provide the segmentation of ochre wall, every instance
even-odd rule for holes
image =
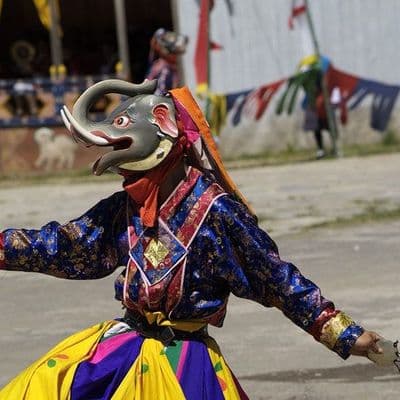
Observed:
[[[86,169],[89,171],[93,162],[99,157],[100,153],[99,148],[86,148],[82,145],[77,144],[65,128],[60,126],[47,128],[51,131],[37,132],[39,128],[14,128],[0,129],[0,176],[27,175],[36,175],[53,173],[65,170],[81,170]]]

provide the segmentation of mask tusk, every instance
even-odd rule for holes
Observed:
[[[66,106],[62,106],[64,107],[60,110],[61,117],[63,121],[63,122],[67,129],[71,132],[71,124],[67,118],[63,109]]]
[[[97,145],[107,145],[110,143],[106,139],[92,134],[91,132],[83,128],[75,119],[66,106],[63,106],[61,114],[64,122],[69,130],[80,139],[86,143]]]

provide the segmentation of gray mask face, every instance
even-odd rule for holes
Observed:
[[[62,111],[62,116],[67,127],[76,139],[88,146],[112,147],[111,151],[99,158],[93,166],[94,174],[99,175],[108,169],[119,171],[123,170],[134,171],[143,171],[153,168],[163,161],[169,153],[178,134],[175,116],[175,108],[171,98],[164,96],[157,96],[153,95],[156,85],[156,81],[146,82],[140,85],[134,85],[126,82],[115,80],[109,80],[98,83],[83,93],[77,101],[71,114],[65,106]],[[88,111],[90,107],[98,98],[107,93],[118,93],[132,96],[123,102],[104,120],[100,122],[91,121],[88,117]]]

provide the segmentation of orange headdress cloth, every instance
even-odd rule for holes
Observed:
[[[196,126],[200,134],[201,143],[209,164],[220,184],[227,192],[234,195],[249,208],[250,212],[254,213],[252,209],[245,198],[239,190],[236,185],[228,174],[224,166],[216,144],[213,138],[208,124],[203,114],[188,88],[186,86],[181,88],[174,89],[169,92],[176,103],[177,102],[181,105],[189,115],[193,122]],[[195,142],[192,146],[196,146]]]

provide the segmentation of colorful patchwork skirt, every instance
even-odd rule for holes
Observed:
[[[201,340],[175,340],[167,348],[159,341],[142,337],[132,330],[124,322],[110,321],[95,326],[73,335],[63,341],[19,375],[0,391],[0,400],[86,400],[90,399],[115,400],[224,400],[235,400],[248,399],[227,365],[215,341],[211,337]]]

